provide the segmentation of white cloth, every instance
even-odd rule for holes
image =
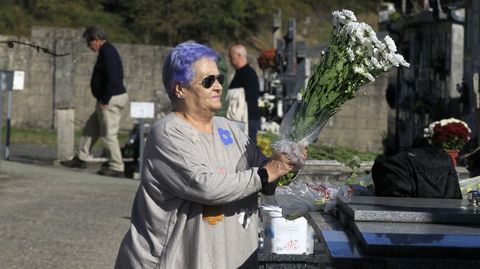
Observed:
[[[248,135],[248,110],[246,101],[245,96],[244,88],[234,88],[228,90],[226,98],[228,104],[226,116],[228,119],[244,123],[245,128],[241,129]]]

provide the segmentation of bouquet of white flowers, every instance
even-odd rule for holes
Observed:
[[[308,82],[306,89],[302,91],[302,99],[292,106],[283,119],[280,128],[280,135],[282,140],[272,143],[273,151],[286,152],[297,162],[301,162],[303,156],[302,149],[314,141],[329,118],[339,111],[342,105],[347,101],[355,97],[360,87],[371,81],[374,81],[377,76],[393,67],[410,67],[401,54],[396,53],[397,48],[392,38],[386,36],[383,42],[378,39],[374,30],[366,23],[357,22],[354,12],[347,10],[333,12],[333,29],[330,37],[329,46],[322,54],[320,62],[314,69],[313,73]]]

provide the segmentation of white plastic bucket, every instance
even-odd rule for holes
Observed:
[[[281,208],[272,206],[263,206],[261,207],[264,226],[264,247],[265,251],[278,254],[312,254],[314,246],[314,237],[315,235],[312,227],[308,224],[307,220],[303,217],[298,218],[294,220],[288,220],[282,217]]]

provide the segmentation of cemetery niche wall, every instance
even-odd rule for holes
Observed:
[[[387,147],[409,147],[423,137],[423,129],[432,122],[440,119],[453,117],[466,120],[471,109],[466,97],[460,89],[464,79],[464,22],[465,18],[462,6],[454,5],[442,6],[440,1],[429,1],[431,5],[426,5],[424,10],[414,15],[401,15],[400,19],[394,20],[392,16],[380,22],[380,29],[385,31],[395,39],[399,49],[411,65],[409,69],[403,68],[399,69],[394,79],[390,81],[390,85],[387,91],[387,98],[393,110],[391,117],[393,119],[389,127]]]

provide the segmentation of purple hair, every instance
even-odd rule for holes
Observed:
[[[185,42],[176,46],[168,55],[163,66],[163,83],[166,91],[171,101],[175,100],[174,87],[175,83],[179,83],[183,85],[189,85],[194,75],[194,71],[192,68],[193,63],[201,58],[207,57],[215,61],[218,59],[218,54],[212,49],[204,45],[192,42]]]

